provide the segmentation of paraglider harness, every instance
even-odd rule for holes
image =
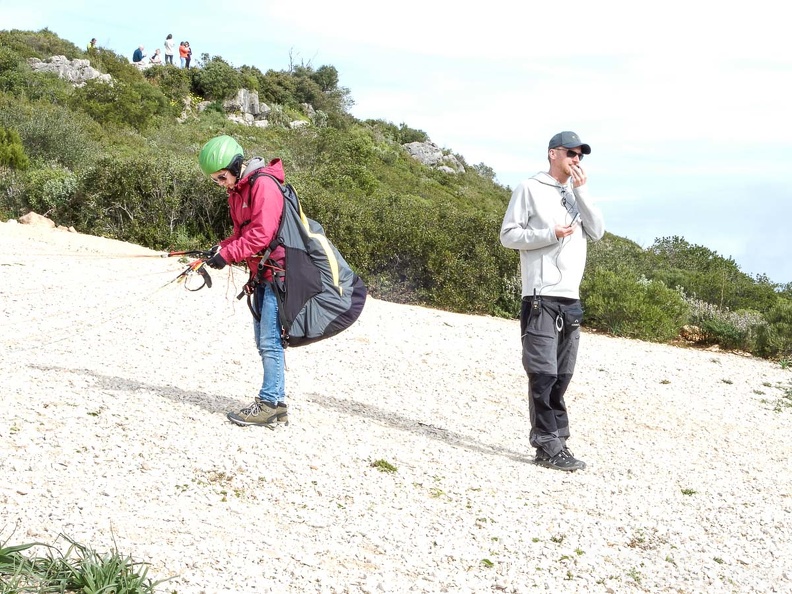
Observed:
[[[270,258],[273,248],[270,246],[265,250],[256,254],[261,256],[256,270],[251,272],[250,278],[243,288],[241,292],[237,295],[237,299],[241,299],[246,296],[249,309],[256,321],[260,321],[261,317],[260,308],[257,307],[255,296],[256,288],[266,282],[269,282],[275,294],[278,295],[278,291],[285,292],[285,269],[280,266],[276,261]],[[271,270],[272,281],[265,281],[265,273],[267,268]]]
[[[282,342],[286,346],[299,346],[333,336],[350,326],[359,316],[363,308],[367,293],[366,287],[327,237],[321,225],[304,214],[298,196],[290,183],[283,183],[265,171],[259,170],[251,174],[250,185],[260,177],[271,178],[280,190],[284,203],[278,229],[270,243],[260,254],[260,261],[237,299],[247,296],[248,306],[255,319],[260,321],[261,315],[255,295],[257,288],[268,282],[277,300]],[[284,250],[284,265],[279,264],[272,257],[272,252],[281,246]],[[272,277],[271,281],[264,280],[268,268]]]

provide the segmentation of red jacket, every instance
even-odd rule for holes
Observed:
[[[255,275],[260,258],[257,254],[268,247],[275,236],[279,227],[284,205],[284,199],[280,189],[272,178],[265,176],[258,176],[251,188],[250,179],[254,171],[260,171],[273,175],[281,184],[286,181],[281,159],[274,159],[265,167],[262,160],[254,158],[248,164],[242,177],[233,188],[228,190],[228,202],[233,225],[233,234],[220,242],[222,256],[229,263],[246,261],[251,273]],[[285,252],[283,246],[278,246],[270,255],[282,268],[285,261]],[[271,280],[271,271],[267,269],[264,279]]]

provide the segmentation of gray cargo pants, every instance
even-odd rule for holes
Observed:
[[[521,311],[521,334],[523,349],[523,365],[529,378],[529,408],[531,427],[530,442],[533,447],[543,449],[551,458],[563,449],[570,434],[564,395],[574,373],[580,337],[580,327],[572,328],[568,321],[564,321],[564,310],[579,311],[578,320],[583,316],[579,300],[556,297],[523,297]]]

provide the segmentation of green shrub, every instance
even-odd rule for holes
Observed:
[[[197,243],[206,245],[227,233],[230,223],[225,193],[202,176],[193,158],[180,157],[164,160],[157,153],[145,153],[129,158],[107,157],[86,174],[79,198],[72,205],[70,220],[79,230],[137,243],[153,249],[161,249],[183,242],[186,233]]]
[[[284,72],[278,72],[270,70],[265,74],[257,77],[259,84],[259,96],[260,100],[268,104],[289,105],[296,107],[299,103],[295,100],[296,82],[295,78]]]
[[[0,47],[5,47],[17,54],[23,59],[34,57],[44,60],[56,55],[62,55],[70,59],[81,58],[83,53],[76,45],[60,37],[45,27],[39,31],[5,30],[0,30]]]
[[[159,88],[166,97],[174,104],[181,105],[185,97],[189,95],[191,83],[191,78],[188,70],[175,67],[171,65],[155,65],[143,71],[144,77],[152,84]]]
[[[757,328],[765,323],[762,315],[758,312],[750,310],[742,310],[735,312],[713,305],[702,300],[682,295],[691,310],[690,323],[699,328],[706,342],[710,344],[717,344],[728,349],[739,349],[750,351],[754,348]]]
[[[12,169],[23,170],[29,166],[29,160],[24,150],[20,136],[15,130],[11,130],[0,127],[0,167],[7,167]]]
[[[775,357],[787,359],[792,355],[792,300],[784,299],[779,299],[777,304],[766,315],[766,325],[759,325],[756,330],[756,353],[763,357]]]
[[[617,271],[621,274],[637,278],[646,274],[652,268],[647,265],[647,256],[643,249],[636,243],[628,239],[606,232],[601,240],[589,243],[586,270],[592,272],[599,269]]]
[[[668,288],[661,282],[634,278],[612,271],[600,268],[586,274],[581,285],[581,292],[584,304],[586,325],[607,331],[619,336],[654,341],[667,341],[677,336],[682,326],[688,321],[689,309],[683,298],[678,292]]]
[[[23,63],[23,59],[17,52],[13,51],[10,47],[0,44],[0,74],[10,70],[16,70],[21,63]],[[0,41],[3,37],[3,33],[0,31]]]
[[[79,181],[76,175],[68,169],[54,165],[41,168],[32,168],[19,178],[20,189],[14,210],[22,214],[29,211],[33,211],[60,220],[65,208],[73,198],[78,189]]]
[[[145,82],[107,84],[98,80],[87,81],[86,85],[76,90],[71,102],[72,107],[84,112],[102,125],[130,126],[140,131],[145,130],[158,115],[175,115],[174,107],[160,90]]]
[[[5,99],[0,95],[0,126],[12,128],[18,132],[27,155],[36,162],[45,162],[59,164],[72,170],[76,170],[90,163],[100,151],[96,138],[102,133],[100,127],[91,119],[80,113],[76,113],[61,105],[53,105],[45,101],[28,102]]]
[[[191,91],[211,101],[221,101],[233,97],[242,86],[242,78],[238,71],[219,56],[209,59],[208,54],[202,54],[203,68],[190,69],[191,77]]]
[[[335,67],[328,65],[323,65],[310,75],[309,73],[310,78],[319,85],[320,90],[324,93],[328,93],[337,89],[339,81],[339,77],[337,69]]]

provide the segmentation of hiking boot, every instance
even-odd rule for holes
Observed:
[[[564,451],[569,457],[574,458],[574,454],[570,451],[568,447],[565,445],[563,449]],[[578,463],[580,464],[580,468],[581,470],[585,469],[587,465],[584,461],[578,459]]]
[[[274,404],[261,400],[257,398],[251,405],[245,408],[241,409],[238,413],[232,412],[227,413],[227,418],[232,422],[240,426],[257,425],[273,428],[278,422],[288,424],[288,413],[286,403],[280,403]]]
[[[585,463],[573,457],[566,447],[553,457],[551,457],[542,449],[537,449],[537,451],[534,463],[540,466],[567,471],[573,471],[585,468]]]
[[[277,422],[285,426],[289,426],[288,412],[288,408],[286,402],[277,402],[277,408],[279,412],[278,415]]]

